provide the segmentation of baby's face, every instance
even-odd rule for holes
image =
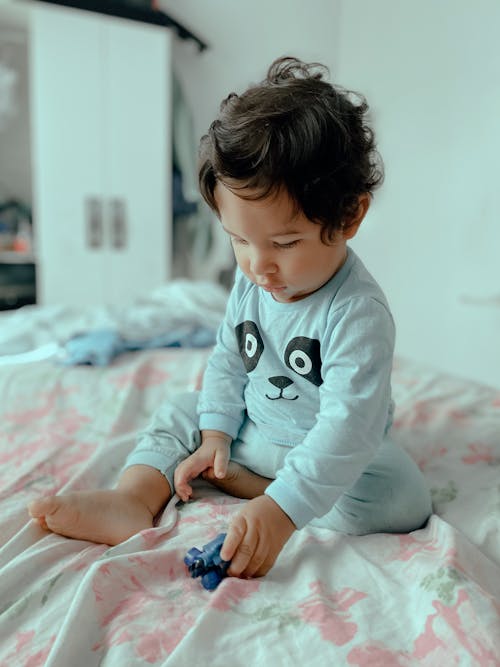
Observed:
[[[292,302],[302,299],[319,289],[339,270],[346,258],[346,241],[340,233],[333,244],[325,245],[321,239],[321,226],[312,222],[301,212],[297,213],[287,192],[281,191],[262,200],[243,199],[221,184],[216,184],[215,197],[223,227],[230,237],[239,267],[252,282],[271,293],[275,300],[281,302]],[[238,194],[245,194],[244,190],[238,190]]]

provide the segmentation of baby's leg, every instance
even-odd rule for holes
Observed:
[[[27,506],[30,514],[44,529],[72,538],[113,545],[123,542],[133,535],[153,525],[154,518],[172,495],[170,486],[163,474],[156,469],[143,465],[136,465],[126,469],[122,475],[116,488],[111,490],[100,490],[72,493],[65,495],[43,498],[34,501]]]
[[[247,423],[242,431],[245,435],[245,440],[237,439],[231,444],[231,459],[225,479],[216,479],[210,471],[201,475],[215,486],[236,497],[247,499],[251,499],[263,494],[275,477],[277,472],[282,466],[286,455],[289,451],[289,447],[282,447],[263,440],[255,427]]]
[[[191,454],[201,444],[196,415],[197,393],[178,395],[160,407],[153,417],[149,426],[128,458],[125,469],[116,488],[109,490],[96,490],[38,499],[28,505],[29,514],[44,528],[68,537],[113,545],[124,541],[141,530],[152,527],[154,518],[164,506],[174,492],[173,473],[179,462]]]
[[[251,499],[264,494],[265,490],[272,480],[268,478],[258,475],[235,461],[230,461],[228,465],[226,476],[222,479],[216,478],[212,470],[202,473],[202,477],[214,486],[235,497],[245,499]]]
[[[311,522],[313,526],[325,527],[343,533],[360,535],[379,532],[398,533],[407,533],[422,527],[432,512],[431,496],[425,480],[417,465],[409,455],[388,437],[386,437],[377,455],[351,489],[342,495],[333,508],[324,516]]]

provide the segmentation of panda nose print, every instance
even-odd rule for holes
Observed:
[[[293,384],[293,380],[292,380],[285,376],[274,376],[267,379],[275,386],[280,389],[283,389],[287,387],[292,384]]]

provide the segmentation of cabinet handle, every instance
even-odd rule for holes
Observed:
[[[103,209],[101,200],[96,197],[88,197],[85,201],[85,211],[86,227],[87,245],[92,249],[98,249],[102,247],[103,243]]]
[[[111,210],[111,228],[112,248],[119,250],[124,249],[127,245],[127,229],[126,208],[126,204],[125,200],[116,198],[111,200],[110,204]]]

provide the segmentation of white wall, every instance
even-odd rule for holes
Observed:
[[[340,14],[338,75],[345,83],[364,92],[371,101],[382,153],[386,164],[386,183],[376,199],[371,218],[355,244],[387,291],[398,325],[398,352],[453,372],[500,386],[500,227],[498,214],[500,131],[500,49],[498,39],[500,4],[495,0],[449,0],[409,2],[394,0],[343,0]]]
[[[201,54],[194,43],[175,39],[173,53],[174,66],[192,110],[194,127],[197,138],[204,134],[217,114],[220,103],[231,91],[241,91],[251,83],[262,79],[272,61],[281,55],[293,54],[310,61],[318,60],[329,66],[335,63],[335,27],[338,23],[338,5],[330,0],[315,0],[313,12],[310,4],[302,0],[255,0],[251,3],[226,0],[184,0],[181,4],[173,0],[160,0],[161,8],[208,42],[211,47]],[[215,235],[214,251],[202,264],[195,262],[190,266],[189,275],[195,278],[217,275],[219,269],[231,266],[233,259],[228,239],[216,223],[213,228]]]
[[[397,352],[450,372],[500,386],[500,228],[497,207],[500,141],[500,48],[498,44],[499,0],[419,0],[347,0],[306,2],[299,0],[241,2],[186,0],[181,4],[170,0],[162,0],[161,5],[210,42],[212,48],[201,56],[184,43],[175,50],[179,71],[194,110],[196,128],[200,135],[206,129],[224,95],[262,77],[271,59],[288,52],[308,60],[318,60],[330,66],[335,81],[364,93],[370,103],[386,168],[385,183],[353,245],[382,284],[390,300],[398,325]]]
[[[231,0],[160,0],[161,7],[208,41],[211,48],[201,55],[191,43],[176,40],[174,56],[178,73],[192,106],[196,133],[201,136],[215,115],[220,101],[230,90],[238,90],[263,77],[270,62],[279,55],[294,54],[306,60],[317,60],[329,66],[334,80],[365,93],[370,103],[388,176],[354,244],[388,294],[398,325],[397,352],[457,374],[479,379],[500,386],[500,229],[497,203],[500,143],[500,48],[498,38],[500,3],[496,0],[323,0],[255,0],[251,3]],[[29,173],[21,174],[24,162],[4,164],[2,170],[29,192]],[[0,154],[11,154],[4,134]],[[21,146],[11,133],[8,140]]]
[[[196,130],[200,136],[217,114],[220,102],[229,92],[245,89],[249,83],[258,81],[264,78],[267,68],[276,57],[293,54],[306,60],[318,60],[331,67],[335,64],[339,3],[331,0],[253,0],[249,2],[238,0],[183,0],[182,4],[176,0],[159,0],[159,6],[209,43],[211,48],[200,54],[193,43],[177,40],[174,52],[174,59],[179,77],[183,82],[186,95],[191,99]]]

